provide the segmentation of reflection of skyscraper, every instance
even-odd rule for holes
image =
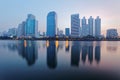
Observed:
[[[92,45],[88,47],[88,60],[90,61],[90,65],[93,61],[93,45]]]
[[[82,49],[82,59],[83,63],[85,63],[87,54],[88,47],[87,46],[83,46]]]
[[[96,46],[95,49],[95,59],[97,62],[98,64],[100,61],[100,55],[101,53],[100,46]]]
[[[91,64],[93,61],[93,46],[92,42],[89,43],[87,42],[86,41],[82,48],[82,59],[83,63],[85,63],[87,55],[88,55],[88,59]]]
[[[74,66],[79,66],[80,56],[80,50],[81,48],[79,42],[75,41],[74,40],[71,50],[71,65]]]
[[[37,58],[38,54],[36,42],[30,41],[21,41],[17,44],[19,44],[18,49],[18,51],[21,56],[26,59],[29,66],[33,65],[35,62]],[[26,46],[24,46],[25,43]]]
[[[50,41],[49,44],[49,46],[47,48],[47,63],[48,67],[52,69],[56,68],[57,64],[56,52],[56,48],[55,43],[54,41]]]

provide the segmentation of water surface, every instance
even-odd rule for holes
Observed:
[[[0,44],[0,80],[81,80],[91,80],[89,79],[93,80],[97,79],[98,80],[120,80],[120,54],[120,42],[118,41],[100,41],[102,42],[96,41],[24,41],[26,40],[20,41],[16,41],[10,40],[2,41],[1,39]]]

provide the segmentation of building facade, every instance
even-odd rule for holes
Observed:
[[[82,37],[84,37],[88,35],[89,35],[89,26],[88,25],[85,17],[83,17],[82,22]]]
[[[17,36],[18,38],[26,36],[25,35],[25,26],[26,22],[25,21],[23,22],[22,23],[18,25],[17,34]]]
[[[101,18],[100,20],[99,15],[95,20],[95,37],[100,37],[101,35]]]
[[[117,29],[108,29],[107,31],[106,38],[118,38],[118,34]]]
[[[80,23],[79,14],[75,14],[71,15],[71,36],[74,37],[79,37],[80,25]]]
[[[25,36],[28,37],[36,37],[36,33],[38,33],[38,29],[37,31],[38,27],[38,23],[37,20],[36,20],[34,15],[30,14],[28,14],[28,17],[26,21],[25,32]]]
[[[88,25],[89,35],[92,36],[93,36],[93,22],[94,24],[93,20],[94,20],[91,15],[90,18],[88,20]]]
[[[65,28],[65,34],[66,36],[70,36],[70,29],[69,28]]]
[[[57,16],[56,12],[52,11],[53,12],[49,12],[47,16],[47,32],[46,32],[48,37],[55,37],[56,35],[57,21]]]

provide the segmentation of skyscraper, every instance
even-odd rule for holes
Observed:
[[[26,22],[25,21],[23,22],[22,23],[18,25],[17,34],[17,36],[18,38],[26,36],[25,35],[25,26]]]
[[[89,32],[89,35],[93,36],[93,20],[94,20],[91,15],[90,18],[88,20],[88,26],[89,30],[88,28]]]
[[[36,33],[38,33],[38,29],[37,31],[38,27],[38,22],[36,20],[34,15],[30,14],[28,14],[28,17],[26,21],[25,32],[26,37],[36,37]]]
[[[50,37],[55,37],[56,33],[57,23],[57,16],[56,12],[52,11],[53,12],[49,12],[47,16],[47,36]]]
[[[74,37],[79,37],[80,25],[80,23],[79,14],[75,14],[71,15],[71,36]]]
[[[66,36],[70,36],[70,29],[69,28],[65,28],[65,34]]]
[[[89,35],[89,30],[88,25],[86,21],[86,19],[87,18],[83,17],[82,22],[82,37]]]
[[[95,37],[100,37],[101,33],[101,18],[100,20],[99,15],[95,20]]]

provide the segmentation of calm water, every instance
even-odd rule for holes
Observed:
[[[101,80],[120,80],[120,42],[108,42],[106,41],[98,42],[70,41],[71,42],[65,41],[0,41],[0,80],[78,80],[89,80],[96,80],[94,79]]]

